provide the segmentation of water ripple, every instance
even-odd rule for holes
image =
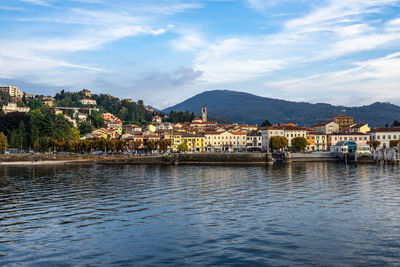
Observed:
[[[228,265],[307,266],[314,265],[347,266],[351,265],[390,266],[400,266],[400,170],[394,166],[346,166],[335,163],[302,163],[286,165],[237,167],[221,166],[185,166],[87,165],[68,167],[59,166],[19,168],[15,167],[1,167],[0,175],[0,265],[64,266],[87,265],[191,265]]]

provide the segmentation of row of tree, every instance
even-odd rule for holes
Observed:
[[[288,140],[286,137],[282,136],[273,136],[270,140],[270,147],[275,150],[280,150],[287,147],[288,145]],[[291,146],[297,150],[302,151],[304,151],[305,150],[307,146],[307,142],[306,138],[302,137],[296,137],[291,140]]]

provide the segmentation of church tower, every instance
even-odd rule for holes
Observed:
[[[202,120],[203,122],[207,122],[207,107],[206,106],[202,106]]]

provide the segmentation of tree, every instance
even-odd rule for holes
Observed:
[[[21,150],[26,147],[27,147],[27,135],[25,125],[23,121],[20,121],[18,130],[17,134],[17,138],[18,146]]]
[[[393,148],[398,147],[399,143],[399,140],[390,140],[390,142],[389,143],[391,148]]]
[[[132,145],[134,150],[136,151],[140,149],[141,148],[143,143],[142,142],[141,140],[137,140],[133,141]]]
[[[285,148],[288,144],[288,139],[286,137],[282,136],[274,136],[271,138],[270,145],[273,149],[280,149]]]
[[[88,118],[89,120],[96,129],[104,127],[104,118],[101,113],[97,112],[95,112],[88,116]]]
[[[179,152],[184,152],[188,151],[188,147],[186,143],[181,143],[181,144],[177,146],[178,153]]]
[[[79,124],[78,128],[81,134],[84,135],[85,135],[92,132],[94,129],[93,125],[89,122],[88,121],[84,121],[80,123]]]
[[[400,127],[400,122],[396,120],[394,121],[392,126],[395,127]]]
[[[265,127],[272,126],[272,124],[268,121],[270,120],[265,120],[261,125],[261,127]]]
[[[146,147],[148,152],[150,151],[151,154],[154,149],[155,149],[157,144],[155,140],[147,140],[145,144]]]
[[[368,143],[370,146],[371,147],[375,149],[376,149],[380,146],[381,142],[380,141],[372,140],[373,141],[368,141]]]
[[[40,109],[43,105],[42,101],[40,99],[34,98],[35,99],[30,99],[28,102],[28,106],[31,110],[31,111],[35,110]]]
[[[5,152],[7,149],[8,145],[7,138],[3,132],[0,132],[0,151]]]
[[[168,148],[169,147],[171,146],[171,140],[169,139],[162,139],[164,140],[160,140],[159,144],[160,150],[164,153]]]
[[[299,150],[303,151],[307,146],[307,142],[306,138],[302,137],[296,137],[292,139],[291,142],[292,147],[297,148],[295,149]]]

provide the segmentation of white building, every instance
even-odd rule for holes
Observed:
[[[236,150],[242,150],[246,148],[247,141],[247,137],[246,133],[240,132],[230,132],[227,131],[223,132],[205,132],[205,143],[208,151],[217,150],[223,151]]]
[[[291,140],[294,138],[298,137],[302,137],[306,139],[307,135],[307,133],[313,130],[305,127],[293,126],[290,125],[286,126],[273,125],[275,126],[266,127],[264,128],[260,128],[262,136],[262,144],[263,150],[267,150],[269,146],[270,141],[272,137],[277,136],[282,136],[287,138],[288,140],[288,145],[290,148],[291,144]]]
[[[2,91],[8,93],[11,97],[15,97],[22,98],[24,94],[16,87],[14,86],[0,86],[0,91]]]
[[[97,105],[97,104],[96,100],[84,98],[85,99],[81,99],[80,102],[85,105]]]
[[[263,150],[262,143],[262,133],[257,131],[247,132],[247,141],[246,145],[247,149],[252,150],[252,149],[257,150]]]
[[[21,112],[26,113],[30,111],[30,108],[28,107],[18,107],[16,103],[8,103],[7,106],[3,106],[2,109],[4,113],[5,114],[15,112]]]
[[[86,121],[88,117],[88,115],[87,114],[79,113],[78,113],[77,117],[79,122],[84,121]]]
[[[380,143],[380,147],[389,148],[390,146],[390,141],[395,140],[399,141],[400,139],[400,127],[384,127],[382,128],[377,128],[372,130],[368,133],[370,136],[370,140],[373,141],[379,141]]]

